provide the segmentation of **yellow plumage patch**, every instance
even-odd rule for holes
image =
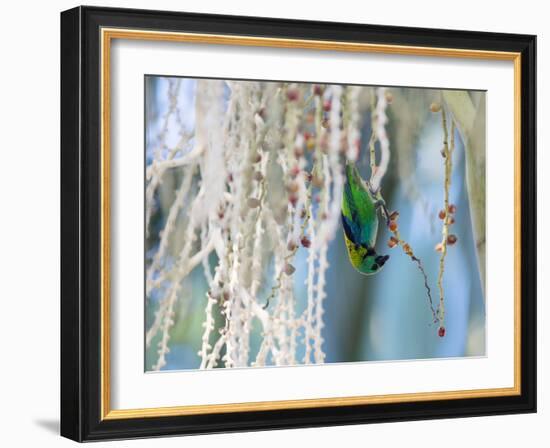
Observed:
[[[346,245],[348,250],[348,254],[351,262],[354,267],[358,267],[363,261],[366,250],[365,248],[360,246],[356,248],[354,243],[352,242],[344,235]]]

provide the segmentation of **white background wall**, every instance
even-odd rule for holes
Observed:
[[[13,1],[2,4],[0,51],[0,298],[3,302],[0,317],[0,443],[4,446],[67,446],[72,442],[58,437],[59,391],[59,73],[59,12],[79,3],[59,0],[49,2]],[[546,39],[550,34],[545,2],[532,0],[489,2],[462,0],[458,2],[396,0],[385,2],[342,0],[332,2],[284,0],[269,1],[255,0],[119,1],[86,2],[97,5],[275,17],[357,22],[380,24],[538,34],[538,159],[539,229],[548,225],[550,208],[545,193],[550,191],[549,158],[542,153],[546,124],[550,119],[550,95],[544,84],[550,58]],[[550,394],[546,388],[544,355],[550,336],[541,323],[550,319],[542,298],[548,295],[548,281],[543,279],[550,274],[545,262],[550,240],[539,230],[539,414],[534,415],[493,417],[249,433],[119,442],[108,446],[173,446],[200,447],[214,445],[226,447],[270,446],[333,445],[445,448],[471,446],[548,446],[550,442]]]

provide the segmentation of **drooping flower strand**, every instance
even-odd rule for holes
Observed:
[[[440,254],[439,266],[437,283],[440,297],[437,311],[439,323],[438,335],[442,337],[446,335],[445,320],[445,294],[443,282],[443,278],[445,269],[445,263],[448,247],[454,245],[457,241],[456,235],[449,233],[450,227],[455,222],[454,215],[456,212],[456,206],[450,203],[450,190],[452,174],[452,157],[455,146],[455,122],[451,119],[450,144],[449,141],[449,133],[445,108],[438,103],[432,103],[431,107],[431,111],[435,113],[441,112],[441,116],[443,133],[443,146],[441,150],[441,154],[444,160],[444,207],[439,213],[439,218],[443,220],[441,242],[437,244],[436,249]]]
[[[387,88],[381,87],[373,90],[371,97],[371,136],[368,144],[371,173],[369,181],[369,186],[378,203],[382,204],[381,209],[382,216],[385,220],[388,230],[393,234],[388,241],[388,247],[393,248],[399,245],[405,254],[416,264],[419,270],[422,275],[429,306],[433,317],[434,322],[438,322],[438,316],[437,311],[434,305],[428,280],[427,274],[424,268],[422,261],[414,252],[411,245],[401,237],[398,227],[397,220],[399,213],[396,211],[389,213],[386,207],[382,192],[381,184],[388,168],[391,156],[390,145],[385,126],[388,120],[386,112],[387,107],[393,101],[393,96]],[[376,142],[379,142],[380,152],[380,162],[376,164]]]

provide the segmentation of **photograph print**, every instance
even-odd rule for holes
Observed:
[[[479,357],[486,356],[485,272],[485,226],[486,92],[429,88],[198,78],[149,75],[145,76],[145,152],[144,156],[145,250],[144,344],[145,371],[288,366],[315,364]],[[456,117],[473,122],[466,135]]]

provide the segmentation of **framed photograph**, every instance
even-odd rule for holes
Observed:
[[[536,295],[535,36],[104,8],[80,7],[61,13],[61,182],[62,225],[61,434],[76,441],[536,412]]]

